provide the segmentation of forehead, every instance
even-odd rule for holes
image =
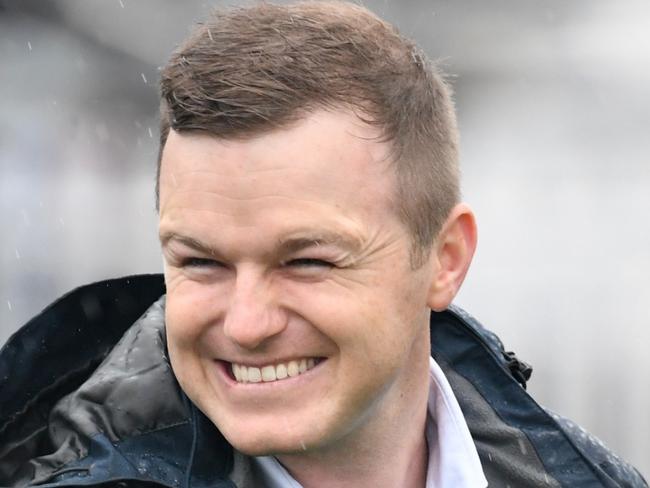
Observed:
[[[383,134],[378,127],[372,126],[347,110],[318,110],[309,113],[288,127],[237,138],[220,138],[216,135],[198,131],[178,133],[171,128],[162,154],[161,172],[182,171],[190,164],[201,166],[206,170],[217,170],[226,175],[242,171],[264,170],[264,163],[274,167],[281,165],[317,170],[319,161],[333,168],[340,162],[348,163],[347,172],[357,171],[386,172],[390,155],[389,144],[381,140]],[[206,152],[211,152],[212,159],[205,158]],[[232,165],[232,159],[237,159],[238,164]],[[352,168],[351,162],[357,163]]]
[[[322,110],[311,114],[289,128],[270,132],[242,140],[225,140],[199,133],[179,134],[171,130],[162,155],[160,181],[160,201],[161,219],[170,211],[184,210],[223,212],[225,217],[243,219],[251,214],[263,214],[270,208],[277,208],[282,201],[298,207],[314,209],[319,206],[333,211],[337,209],[342,213],[369,212],[390,207],[394,184],[393,166],[389,159],[390,149],[387,143],[380,140],[380,131],[348,112]]]

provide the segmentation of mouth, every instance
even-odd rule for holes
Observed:
[[[232,379],[239,383],[265,383],[281,381],[287,379],[296,377],[309,371],[321,363],[325,359],[309,357],[311,358],[303,358],[272,364],[265,365],[260,367],[234,363],[230,363],[229,371]]]

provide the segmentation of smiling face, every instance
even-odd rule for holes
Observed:
[[[160,234],[164,254],[167,291],[166,322],[170,360],[181,387],[238,450],[250,454],[312,452],[376,435],[378,429],[408,412],[414,402],[426,402],[429,347],[427,297],[433,272],[429,264],[413,270],[408,259],[412,241],[390,205],[395,177],[387,159],[388,145],[377,141],[378,132],[344,111],[316,111],[291,128],[240,141],[222,140],[207,135],[170,133],[163,153],[160,184]]]

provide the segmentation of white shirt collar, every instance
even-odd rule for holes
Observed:
[[[487,484],[477,452],[464,417],[447,379],[438,364],[431,357],[430,362],[430,383],[426,429],[426,435],[429,448],[429,458],[425,488],[486,488]],[[267,488],[303,488],[273,456],[252,457],[258,474]]]

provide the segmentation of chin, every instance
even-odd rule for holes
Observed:
[[[232,437],[225,435],[226,438],[237,451],[249,456],[257,456],[280,455],[298,454],[312,450],[314,444],[307,439],[303,440],[289,438],[283,433],[277,433],[272,437],[268,436],[248,435],[245,434]]]
[[[290,424],[280,419],[268,419],[254,426],[254,422],[227,422],[217,423],[218,428],[231,445],[241,453],[252,456],[279,455],[299,454],[320,449],[326,446],[331,436],[320,422],[315,421],[295,423]]]

